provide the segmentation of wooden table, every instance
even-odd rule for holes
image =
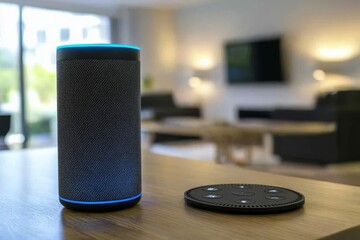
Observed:
[[[360,224],[360,188],[351,186],[270,174],[204,162],[154,155],[147,152],[143,153],[143,199],[136,207],[120,211],[107,213],[81,213],[68,210],[62,207],[58,201],[56,149],[9,151],[0,152],[0,233],[1,239],[104,239],[263,239],[317,239]],[[218,213],[195,209],[184,204],[183,192],[192,187],[217,183],[251,183],[275,185],[293,189],[304,194],[307,200],[303,208],[293,212],[271,215],[237,215]]]
[[[234,123],[217,123],[200,120],[194,120],[186,121],[186,118],[178,121],[161,122],[151,121],[143,121],[141,124],[142,132],[147,133],[154,134],[158,133],[163,134],[170,134],[184,136],[198,136],[214,143],[216,147],[216,153],[215,162],[219,163],[231,161],[236,163],[245,164],[251,163],[252,158],[251,151],[251,147],[259,145],[263,146],[265,154],[262,158],[274,159],[273,152],[273,148],[272,135],[299,135],[322,134],[335,131],[336,127],[334,123],[282,121],[255,121],[253,120]],[[232,149],[235,146],[239,146],[244,148],[245,152],[245,158],[240,161],[234,157]],[[266,162],[272,162],[275,160],[269,160]]]

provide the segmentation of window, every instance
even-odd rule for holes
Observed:
[[[45,43],[46,41],[46,32],[44,30],[41,30],[37,31],[37,42],[40,43]]]
[[[60,29],[60,41],[63,42],[68,41],[70,37],[70,30],[67,28],[64,28]]]
[[[0,3],[0,113],[9,112],[12,116],[12,134],[16,137],[12,139],[21,139],[17,135],[23,134],[30,147],[48,146],[55,144],[56,140],[56,47],[63,44],[92,43],[110,43],[110,21],[107,17],[91,14],[81,14],[69,12],[43,9],[25,6],[21,8],[15,4],[8,4]],[[84,41],[82,29],[93,29],[94,27],[105,34],[88,35]],[[19,31],[23,32],[22,48],[23,52],[22,64],[19,64]],[[20,90],[21,82],[25,88],[24,94]],[[19,23],[21,13],[23,21],[21,25]]]
[[[9,140],[12,145],[21,144],[21,139],[23,139],[21,125],[20,93],[19,88],[19,68],[18,64],[19,60],[19,50],[18,46],[19,38],[18,24],[19,20],[19,8],[17,5],[11,4],[0,3],[0,114],[11,114],[11,127]]]
[[[84,28],[82,31],[82,35],[83,39],[87,39],[88,37],[88,29]]]

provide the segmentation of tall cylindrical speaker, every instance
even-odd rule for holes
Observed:
[[[70,209],[82,211],[109,211],[134,206],[141,199],[141,163],[140,130],[140,49],[134,46],[111,44],[86,44],[84,45],[65,45],[57,48],[57,81],[58,103],[58,140],[59,196],[61,204]]]

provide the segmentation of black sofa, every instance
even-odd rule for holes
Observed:
[[[269,119],[284,121],[307,121],[330,122],[336,122],[336,132],[331,133],[311,135],[274,136],[274,154],[278,155],[285,161],[293,161],[306,163],[326,164],[353,161],[360,161],[360,90],[348,90],[328,93],[318,96],[315,109],[282,109],[266,110]],[[240,110],[239,114],[241,118]]]
[[[167,118],[180,117],[192,117],[201,118],[201,113],[200,108],[194,107],[180,107],[175,104],[172,93],[165,92],[163,93],[152,93],[142,94],[141,99],[141,110],[142,120],[150,120],[161,121]],[[155,134],[154,142],[166,142],[184,140],[191,140],[198,139],[198,137],[193,137],[181,136],[162,134]]]
[[[8,150],[8,147],[6,143],[5,142],[5,137],[8,132],[9,132],[11,124],[11,115],[5,114],[0,114],[0,150]]]

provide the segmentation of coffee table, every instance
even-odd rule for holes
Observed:
[[[320,134],[332,132],[336,130],[336,126],[334,123],[312,122],[296,122],[274,121],[244,121],[235,123],[217,122],[213,122],[201,120],[194,120],[186,121],[186,119],[160,122],[154,121],[142,121],[141,126],[142,132],[154,135],[155,133],[170,134],[184,136],[198,136],[215,144],[216,152],[215,163],[221,163],[231,161],[240,164],[247,164],[251,163],[253,159],[251,154],[253,146],[263,146],[265,155],[261,156],[263,162],[273,162],[277,161],[276,156],[273,155],[273,146],[272,135],[295,135]],[[233,148],[239,146],[245,149],[245,158],[238,160],[233,153]]]

